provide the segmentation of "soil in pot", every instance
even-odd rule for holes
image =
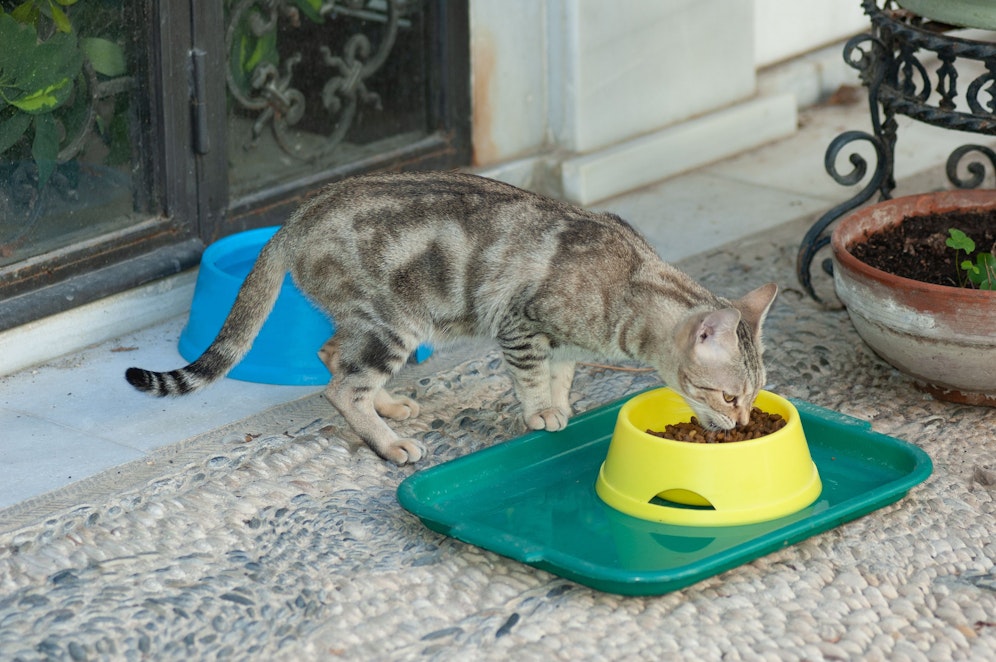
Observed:
[[[850,246],[850,251],[856,258],[873,267],[892,274],[922,282],[958,287],[958,261],[964,259],[964,255],[947,246],[948,230],[954,228],[961,230],[976,243],[977,251],[990,251],[996,244],[996,211],[952,211],[943,213],[907,217],[900,223],[885,230],[869,235],[867,241]]]

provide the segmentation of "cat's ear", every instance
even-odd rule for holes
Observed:
[[[726,308],[707,313],[695,327],[695,334],[692,340],[693,351],[702,359],[723,359],[730,356],[736,349],[738,345],[737,336],[737,329],[741,316],[740,311],[734,308]]]
[[[765,318],[777,294],[778,288],[775,283],[768,283],[751,291],[739,299],[732,302],[733,306],[740,312],[744,320],[753,331],[753,335],[758,336]]]

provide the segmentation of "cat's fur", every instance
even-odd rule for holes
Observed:
[[[301,207],[262,250],[217,338],[200,358],[184,368],[163,374],[131,367],[125,376],[134,387],[158,396],[187,394],[224,376],[249,349],[273,305],[288,270],[299,288],[334,319],[338,330],[318,353],[334,375],[324,394],[357,433],[379,455],[398,464],[418,461],[426,452],[418,440],[399,438],[380,416],[400,420],[419,415],[416,402],[388,394],[383,387],[421,342],[457,335],[487,336],[499,342],[529,429],[562,430],[571,414],[569,395],[577,352],[639,360],[655,367],[664,381],[682,394],[707,426],[726,429],[747,420],[753,401],[765,381],[760,328],[778,288],[768,283],[735,301],[719,298],[661,259],[641,235],[617,216],[589,211],[481,177],[452,173],[364,175],[333,184]]]

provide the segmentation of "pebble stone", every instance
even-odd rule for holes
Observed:
[[[388,466],[359,443],[317,394],[284,419],[248,419],[245,428],[215,439],[184,465],[162,465],[162,474],[144,486],[59,511],[0,537],[0,656],[1,660],[410,659],[575,660],[579,659],[882,660],[996,659],[996,497],[990,477],[996,468],[992,410],[940,403],[925,396],[860,343],[844,311],[827,310],[804,297],[795,286],[794,260],[799,234],[774,233],[687,262],[684,266],[714,291],[735,297],[752,285],[775,280],[783,289],[765,324],[769,389],[871,421],[875,431],[904,438],[926,449],[935,463],[934,475],[896,504],[677,592],[648,598],[607,595],[432,532],[397,504],[395,487],[416,469]],[[397,425],[403,434],[422,436],[430,450],[419,469],[489,447],[524,433],[509,379],[494,352],[465,358],[455,367],[416,379],[399,376],[400,389],[421,401],[423,416]],[[658,383],[654,374],[580,366],[575,383],[574,406],[580,412]]]

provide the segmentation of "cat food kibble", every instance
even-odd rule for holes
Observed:
[[[741,441],[759,438],[777,431],[786,425],[786,421],[780,414],[763,412],[756,407],[752,409],[749,423],[743,426],[739,425],[730,430],[709,430],[702,427],[694,416],[687,422],[666,425],[664,431],[645,430],[649,434],[668,439],[698,443],[719,443]]]

